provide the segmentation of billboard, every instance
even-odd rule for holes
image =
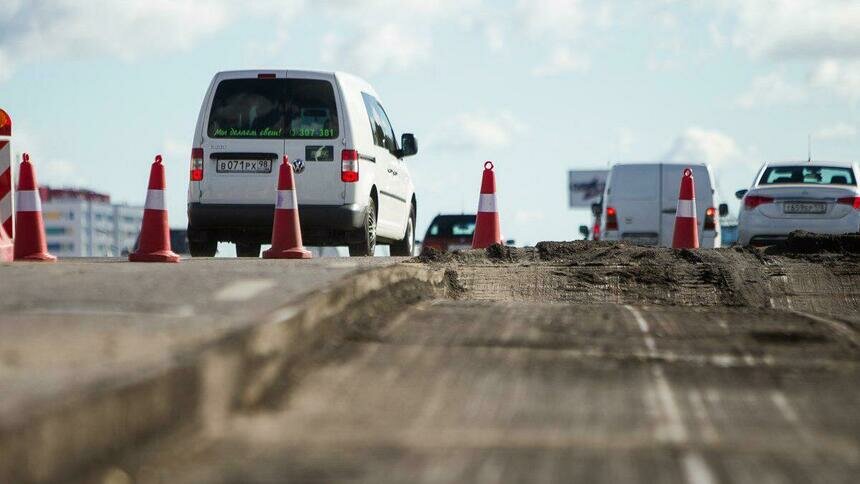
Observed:
[[[608,170],[571,170],[569,173],[569,208],[590,208],[593,203],[599,202],[604,190],[606,179],[608,174]]]

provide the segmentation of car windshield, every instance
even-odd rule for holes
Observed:
[[[475,227],[475,215],[458,215],[456,216],[444,216],[436,217],[428,230],[428,235],[436,237],[472,237]]]
[[[774,166],[766,168],[759,181],[759,185],[792,184],[822,184],[845,185],[856,186],[856,180],[852,169],[844,167],[810,166],[799,165],[797,166]]]
[[[220,82],[214,96],[208,124],[208,135],[212,138],[332,139],[338,137],[338,116],[333,87],[329,81],[306,79],[255,79],[227,79]]]

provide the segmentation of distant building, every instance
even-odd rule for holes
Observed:
[[[143,208],[111,203],[109,195],[78,189],[55,189],[43,186],[40,190],[43,206],[43,214],[49,252],[60,257],[98,257],[121,256],[133,250],[142,222]]]

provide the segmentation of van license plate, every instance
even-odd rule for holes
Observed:
[[[216,161],[216,171],[219,173],[271,173],[273,164],[271,159],[253,160],[234,160],[222,159]]]
[[[806,202],[802,203],[798,202],[790,202],[784,204],[784,213],[791,214],[822,214],[826,212],[826,203],[814,203]]]

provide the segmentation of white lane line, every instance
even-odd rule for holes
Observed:
[[[650,332],[650,327],[648,323],[637,309],[629,305],[624,305],[631,313],[636,321],[643,336],[645,345],[652,357],[655,357],[657,353],[656,343]]]
[[[660,363],[654,362],[651,367],[655,382],[656,395],[665,419],[665,425],[657,430],[657,438],[681,446],[681,460],[685,481],[690,484],[711,484],[717,481],[703,456],[697,451],[689,448],[689,432],[685,426],[682,414],[670,384]],[[650,333],[650,326],[638,309],[630,305],[623,306],[632,314],[638,325],[646,345],[653,356],[657,354],[656,344]]]
[[[682,456],[682,461],[687,482],[691,484],[713,484],[718,482],[704,458],[698,452],[687,452]]]
[[[719,441],[719,436],[708,411],[707,406],[702,395],[697,388],[688,391],[688,399],[694,415],[701,427],[702,436],[706,441],[714,443]]]
[[[228,302],[239,301],[244,301],[249,299],[266,290],[275,286],[275,281],[270,279],[247,279],[236,281],[224,287],[213,295],[215,300]]]
[[[803,423],[798,413],[794,407],[789,401],[785,393],[780,390],[773,390],[770,395],[771,400],[785,420],[793,426],[804,441],[808,442],[812,442],[812,438],[809,431]]]
[[[688,433],[683,421],[682,416],[669,383],[660,364],[654,364],[652,367],[652,374],[655,379],[657,396],[663,410],[666,421],[662,431],[665,440],[675,444],[682,444],[688,441]]]
[[[854,345],[860,347],[860,338],[857,333],[846,324],[836,320],[797,310],[791,310],[792,313],[796,314],[826,325],[838,334],[847,338]]]

